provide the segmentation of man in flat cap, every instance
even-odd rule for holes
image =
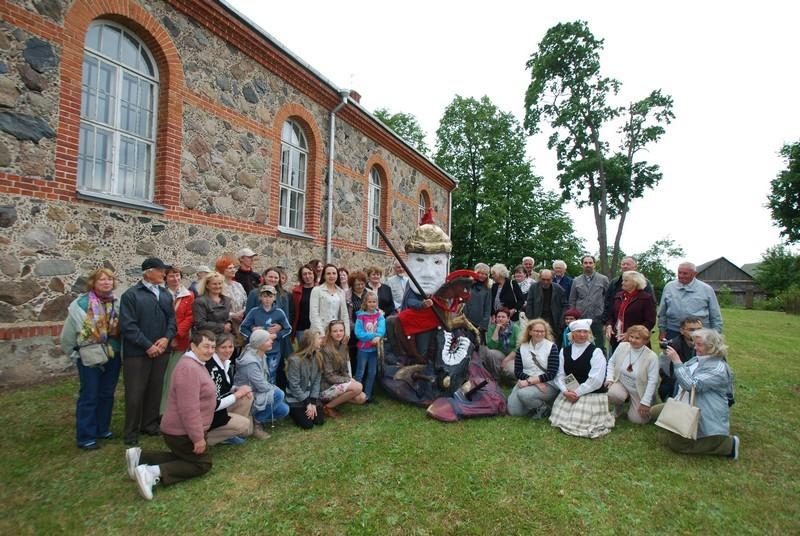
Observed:
[[[167,266],[160,259],[153,257],[142,262],[142,280],[125,291],[120,301],[120,324],[122,339],[123,373],[125,388],[125,409],[124,442],[128,445],[137,445],[140,433],[159,435],[159,413],[163,383],[169,355],[168,351],[169,341],[176,335],[176,324],[171,294],[163,287]]]

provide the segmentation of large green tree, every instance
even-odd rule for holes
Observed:
[[[416,117],[411,114],[402,112],[392,113],[386,108],[379,108],[373,113],[379,120],[385,124],[413,147],[423,154],[428,155],[429,150],[425,141],[425,134]]]
[[[664,286],[675,277],[674,272],[668,266],[671,260],[683,257],[685,253],[683,248],[671,238],[663,238],[657,240],[644,251],[633,255],[637,262],[637,270],[645,276],[651,283],[655,291],[657,296],[661,296]]]
[[[525,154],[525,132],[512,114],[501,111],[485,96],[479,100],[456,96],[444,112],[437,133],[436,163],[460,181],[453,195],[452,223],[453,267],[471,267],[478,262],[503,262],[510,266],[521,261],[522,256],[530,255],[539,260],[562,258],[571,260],[577,257],[582,245],[574,234],[571,220],[562,209],[559,197],[542,189],[541,178],[534,174]]]
[[[653,91],[646,97],[622,107],[610,101],[619,93],[620,81],[601,74],[600,55],[604,40],[595,38],[584,21],[557,24],[550,28],[527,64],[532,78],[525,96],[525,127],[530,135],[540,132],[544,121],[551,129],[547,147],[556,151],[558,175],[564,200],[572,200],[580,207],[592,207],[597,232],[600,271],[607,274],[620,262],[620,242],[632,200],[643,197],[645,191],[658,183],[662,176],[658,166],[642,160],[639,155],[650,144],[659,140],[665,132],[664,126],[674,118],[672,98],[658,90]],[[608,221],[616,218],[617,224],[613,245],[609,244]],[[613,254],[609,261],[609,248]]]
[[[793,286],[800,286],[800,255],[794,254],[784,246],[780,245],[768,249],[762,256],[762,260],[758,265],[755,272],[755,278],[763,290],[770,295],[778,295]]]
[[[786,160],[788,168],[780,172],[776,178],[771,181],[771,192],[768,198],[768,203],[773,219],[781,229],[780,234],[786,238],[787,242],[792,243],[800,241],[800,141],[793,144],[785,144],[780,153]]]

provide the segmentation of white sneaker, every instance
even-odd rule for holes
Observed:
[[[141,448],[137,447],[128,448],[125,452],[125,455],[127,467],[127,473],[131,480],[136,480],[135,472],[136,468],[139,464],[140,457],[141,453]]]
[[[740,438],[735,435],[732,437],[733,441],[733,450],[730,456],[734,461],[737,461],[739,457],[740,445]]]
[[[139,490],[141,496],[147,500],[153,500],[153,493],[152,489],[160,480],[158,477],[154,476],[147,465],[138,465],[135,470],[135,475]]]

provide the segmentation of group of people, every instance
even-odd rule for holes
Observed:
[[[210,446],[220,443],[242,445],[247,437],[268,438],[267,428],[287,416],[305,430],[339,417],[340,405],[373,403],[379,351],[386,334],[386,319],[407,307],[425,307],[428,298],[417,304],[401,262],[394,263],[394,275],[385,280],[381,267],[355,271],[314,260],[299,267],[296,284],[288,291],[288,272],[278,265],[258,273],[253,269],[255,252],[245,247],[235,257],[223,256],[213,266],[198,266],[196,281],[185,287],[181,269],[150,257],[142,263],[142,280],[117,297],[115,273],[103,267],[88,277],[87,292],[71,303],[61,338],[63,351],[75,357],[81,385],[76,410],[76,438],[79,449],[94,450],[113,435],[109,427],[119,372],[124,370],[126,464],[142,495],[150,500],[156,483],[167,485],[203,474],[211,468]],[[663,339],[670,339],[660,359],[649,347],[650,332],[656,326],[655,295],[630,256],[623,260],[621,276],[612,281],[595,271],[592,256],[582,258],[583,274],[571,279],[562,260],[537,273],[529,256],[511,274],[503,264],[475,266],[476,279],[463,312],[479,334],[474,340],[486,367],[498,381],[514,385],[508,400],[508,414],[546,418],[567,433],[589,437],[606,435],[629,400],[628,419],[641,425],[659,413],[655,395],[680,397],[694,386],[703,417],[697,442],[669,444],[681,452],[705,452],[738,456],[738,438],[728,435],[727,411],[722,412],[716,399],[719,388],[728,401],[732,381],[720,332],[722,324],[716,299],[694,276],[694,266],[684,263],[663,293],[658,319]],[[100,366],[85,366],[80,356],[83,347],[100,344],[108,360]],[[138,447],[140,434],[163,436],[169,452],[144,452]],[[604,336],[610,341],[610,359],[606,359]]]

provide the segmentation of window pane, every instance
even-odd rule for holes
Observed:
[[[95,50],[99,50],[100,45],[100,41],[101,25],[96,25],[91,26],[87,32],[85,40],[85,47]]]
[[[94,161],[94,132],[92,127],[81,123],[79,138],[78,175],[77,175],[79,187],[83,187],[93,189],[94,185],[92,185]]]
[[[150,144],[139,142],[137,143],[136,166],[137,197],[149,200],[152,198],[152,191],[150,178],[151,148]]]
[[[155,77],[156,74],[154,68],[150,59],[147,53],[142,49],[139,55],[139,70],[148,74],[152,77]]]
[[[282,151],[281,158],[281,184],[289,184],[289,166],[290,152],[288,148],[284,147]]]
[[[285,188],[281,188],[280,195],[280,211],[279,224],[283,226],[287,226],[288,222],[288,192]]]
[[[113,142],[112,143],[113,134],[109,131],[101,129],[95,129],[94,171],[93,184],[95,189],[99,191],[107,192],[111,183]]]
[[[119,59],[119,50],[121,34],[120,30],[110,26],[104,25],[102,29],[100,51],[104,54],[114,59]]]
[[[126,33],[123,33],[120,56],[120,62],[134,69],[138,69],[139,45],[137,41],[131,36]]]
[[[98,62],[96,59],[86,55],[83,62],[82,87],[82,102],[81,104],[82,116],[94,119],[96,112],[96,87],[98,72]]]
[[[135,196],[135,166],[136,162],[135,155],[136,145],[133,139],[124,136],[120,138],[119,163],[116,192],[126,196]]]
[[[302,231],[304,228],[304,195],[297,192],[297,200],[296,198],[297,206],[297,218],[296,229]]]
[[[282,129],[281,138],[284,141],[288,143],[292,143],[292,127],[291,123],[287,121],[284,124]]]
[[[307,155],[303,153],[298,153],[299,156],[298,161],[298,176],[297,187],[301,190],[305,190],[306,161]]]
[[[107,124],[113,124],[114,120],[114,114],[115,98],[114,100],[116,75],[117,68],[112,65],[100,61],[99,70],[97,105],[96,120]]]

